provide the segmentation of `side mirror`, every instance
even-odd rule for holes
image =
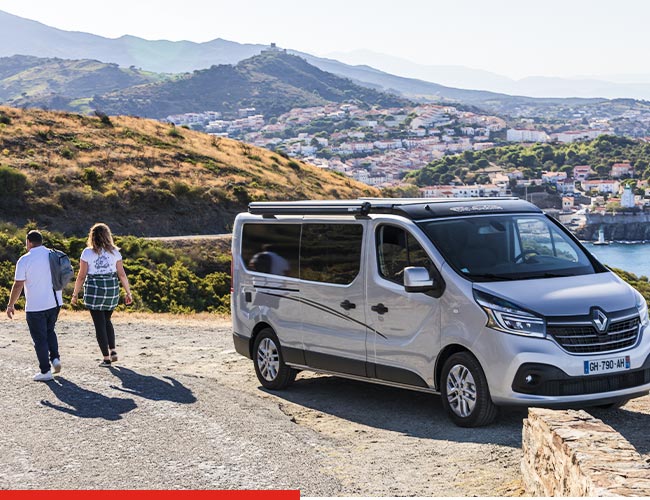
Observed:
[[[424,293],[432,291],[435,287],[434,280],[430,277],[429,272],[425,267],[406,267],[404,270],[404,287],[407,292],[418,293]]]

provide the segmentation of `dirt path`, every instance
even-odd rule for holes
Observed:
[[[502,496],[521,494],[519,479],[522,409],[505,413],[495,426],[479,429],[460,429],[449,422],[437,397],[302,372],[293,386],[284,392],[270,393],[260,388],[250,361],[234,353],[228,320],[118,314],[115,321],[121,362],[110,370],[97,367],[100,357],[93,337],[90,317],[81,313],[65,313],[58,327],[64,369],[55,382],[44,384],[30,381],[37,364],[22,313],[13,321],[0,319],[0,358],[5,374],[0,380],[0,403],[4,409],[5,429],[0,457],[0,488],[299,488],[304,496]]]

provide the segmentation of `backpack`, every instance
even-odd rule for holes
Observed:
[[[62,290],[65,286],[74,276],[74,271],[70,259],[64,252],[50,248],[49,255],[49,259],[53,288],[56,291]]]

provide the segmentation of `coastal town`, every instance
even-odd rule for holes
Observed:
[[[563,144],[594,139],[601,135],[616,134],[615,125],[608,119],[597,116],[587,117],[581,115],[548,133],[533,119],[517,119],[511,127],[504,118],[466,110],[462,106],[425,104],[410,108],[370,108],[348,103],[295,109],[276,118],[267,119],[254,108],[239,109],[236,117],[225,117],[220,113],[210,111],[167,116],[166,121],[217,136],[234,138],[290,156],[298,158],[323,168],[334,170],[369,185],[384,188],[405,186],[405,175],[447,155],[470,151],[474,152],[508,144],[556,143]],[[421,197],[452,197],[509,196],[515,193],[528,198],[528,189],[535,191],[543,187],[559,196],[563,213],[587,209],[596,212],[618,208],[629,210],[648,206],[650,193],[647,180],[635,179],[634,166],[627,161],[613,164],[607,176],[599,175],[588,165],[577,165],[570,171],[543,171],[540,178],[528,178],[522,169],[490,165],[482,171],[482,182],[467,184],[453,182],[417,188]],[[650,117],[635,114],[632,118],[650,123]]]

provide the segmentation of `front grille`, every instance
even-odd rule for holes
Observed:
[[[634,345],[638,339],[640,321],[638,317],[611,323],[607,331],[601,335],[592,325],[551,324],[547,326],[547,333],[553,337],[566,351],[577,354],[598,353],[620,350]]]

